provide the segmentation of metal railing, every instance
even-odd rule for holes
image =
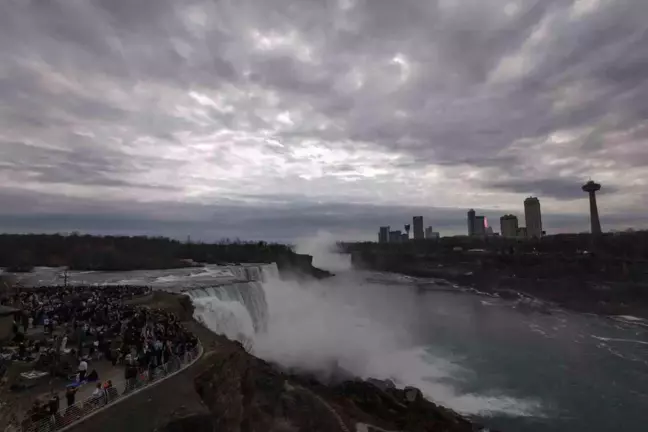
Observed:
[[[23,421],[21,430],[25,432],[47,432],[60,430],[109,405],[125,397],[149,386],[185,368],[202,354],[202,347],[199,343],[195,348],[181,356],[174,356],[166,363],[154,369],[139,372],[135,378],[127,379],[114,383],[111,388],[104,389],[97,395],[93,395],[68,407],[59,410],[56,414],[34,421],[28,418]]]

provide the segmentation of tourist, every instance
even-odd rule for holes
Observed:
[[[87,372],[88,366],[87,362],[83,359],[81,359],[78,368],[79,379],[77,380],[80,382],[84,381]]]
[[[99,377],[97,372],[96,369],[92,369],[92,371],[87,375],[86,380],[89,382],[95,382],[99,380]]]
[[[56,328],[62,328],[63,332],[39,344],[32,344],[30,340],[23,337],[19,346],[20,358],[31,358],[33,351],[43,361],[48,356],[63,358],[67,353],[74,372],[74,358],[78,361],[76,369],[78,374],[76,383],[67,387],[65,394],[68,406],[74,405],[78,385],[87,381],[97,382],[93,396],[100,390],[105,391],[106,400],[112,400],[119,396],[109,379],[102,387],[96,369],[88,370],[90,361],[104,357],[112,361],[113,365],[124,364],[124,377],[127,381],[126,392],[142,384],[148,379],[153,380],[159,372],[163,374],[180,367],[182,356],[187,356],[197,344],[197,339],[182,326],[174,314],[161,310],[124,304],[124,299],[150,292],[150,287],[111,286],[101,287],[44,287],[20,293],[22,309],[21,316],[24,324],[29,318],[36,326],[43,325],[48,333],[53,333]],[[16,318],[14,328],[15,338],[20,338],[20,317]],[[51,368],[52,376],[64,370],[69,375],[69,369]],[[75,347],[71,351],[68,346]]]
[[[103,388],[101,382],[97,383],[95,388],[92,394],[92,398],[97,402],[99,402],[103,399],[105,402],[105,396],[106,394]]]
[[[48,402],[48,406],[50,415],[55,416],[58,412],[60,408],[60,402],[58,394],[54,393],[53,392]]]
[[[71,407],[75,402],[75,396],[78,389],[78,388],[72,385],[68,385],[66,392],[67,407]]]

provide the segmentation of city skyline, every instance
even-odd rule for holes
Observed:
[[[462,234],[451,233],[454,235],[476,237],[501,236],[507,238],[539,239],[552,233],[547,233],[544,226],[540,199],[536,197],[530,196],[523,200],[524,226],[520,225],[520,219],[515,214],[504,214],[499,219],[500,232],[495,231],[485,215],[479,214],[472,208],[466,213],[467,231]],[[440,237],[440,233],[434,231],[432,226],[424,227],[424,216],[413,216],[414,236],[409,238],[410,224],[405,224],[405,233],[401,234],[401,231],[391,231],[389,226],[381,226],[379,230],[378,243],[399,242],[410,240],[432,239]],[[601,185],[590,180],[580,188],[589,194],[590,222],[590,233],[597,235],[602,233],[595,193],[601,190]],[[624,230],[633,230],[634,228],[628,227]]]
[[[640,17],[648,15],[648,2],[641,0],[616,2],[509,0],[487,2],[363,1],[287,2],[283,0],[223,2],[198,0],[176,3],[164,1],[3,2],[0,8],[0,45],[4,53],[0,126],[0,232],[81,232],[161,235],[210,241],[224,237],[291,241],[324,230],[346,238],[374,238],[378,225],[398,226],[420,214],[444,235],[465,232],[465,212],[472,207],[497,227],[501,214],[520,214],[520,203],[528,196],[540,196],[546,233],[589,231],[589,214],[581,186],[590,175],[605,186],[597,196],[604,230],[648,227],[646,175],[648,126],[645,113],[648,78],[640,69],[648,57],[648,34]]]

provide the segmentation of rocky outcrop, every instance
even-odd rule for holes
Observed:
[[[452,411],[440,407],[426,400],[417,388],[397,389],[392,383],[375,380],[371,382],[361,381],[347,381],[334,385],[326,385],[311,376],[291,374],[283,371],[279,368],[247,353],[240,344],[233,342],[221,343],[219,348],[206,359],[210,365],[194,379],[196,391],[211,414],[209,425],[201,416],[173,420],[164,431],[190,430],[194,432],[217,430],[223,432],[286,432],[293,431],[316,432],[332,432],[366,430],[373,430],[369,425],[388,431],[435,432],[473,432],[479,428]],[[177,429],[181,425],[186,425],[186,429]]]
[[[276,262],[278,269],[283,277],[299,277],[297,278],[309,277],[319,279],[327,278],[333,276],[333,274],[325,270],[320,269],[312,265],[313,258],[311,255],[290,253],[292,254],[283,255],[277,258]]]

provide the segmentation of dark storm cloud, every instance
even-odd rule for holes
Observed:
[[[199,196],[206,189],[234,201],[217,208],[184,204],[202,216],[212,211],[226,232],[239,232],[237,222],[259,237],[271,231],[302,234],[317,226],[367,231],[368,227],[403,219],[408,213],[385,205],[378,211],[358,202],[373,202],[387,187],[387,180],[441,167],[444,180],[461,181],[465,191],[478,187],[482,193],[532,195],[558,200],[554,211],[560,215],[560,205],[582,197],[579,185],[590,176],[605,175],[604,192],[625,193],[624,212],[640,205],[629,197],[644,184],[640,172],[648,163],[648,2],[641,0],[521,0],[517,1],[385,0],[314,0],[224,1],[120,0],[66,1],[7,0],[0,4],[0,180],[16,202],[29,193],[28,217],[10,222],[16,208],[2,205],[7,226],[45,225],[97,229],[156,228],[151,215],[163,211],[181,214],[179,221],[195,220],[179,205],[169,203],[166,194]],[[400,155],[393,159],[375,159],[387,169],[386,177],[360,183],[358,163],[293,151],[306,142],[350,154],[357,150]],[[303,198],[310,187],[327,185],[339,194],[353,190],[356,204],[318,206]],[[78,199],[93,188],[123,189],[123,195],[87,205],[104,209],[103,217],[87,211]],[[434,210],[441,226],[462,226],[463,210]],[[323,173],[301,171],[306,159],[331,161]],[[134,190],[148,190],[141,200],[165,202],[159,206],[127,203]],[[264,153],[281,160],[275,167],[259,160],[259,142],[267,144]],[[265,187],[253,212],[235,201],[248,199]],[[248,159],[245,181],[226,177]],[[58,217],[67,199],[81,213]],[[214,219],[207,218],[195,227],[208,236]],[[53,195],[52,185],[70,186],[69,196]],[[388,196],[414,180],[405,178],[383,194]],[[281,190],[282,185],[306,185],[298,192]],[[343,187],[326,176],[348,177]],[[324,176],[316,182],[304,183],[304,175]],[[175,222],[163,221],[164,230],[175,231]],[[276,120],[283,111],[290,112],[292,120]]]

